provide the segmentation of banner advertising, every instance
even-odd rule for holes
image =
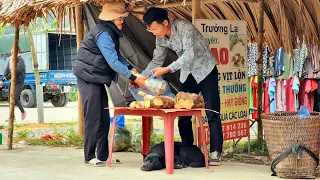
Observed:
[[[247,55],[247,32],[246,21],[217,20],[197,19],[194,24],[208,41],[212,52],[216,57],[218,72],[219,70],[219,88],[221,104],[220,117],[222,121],[224,140],[234,139],[249,136],[249,99],[248,94],[249,88],[248,84]],[[208,124],[205,124],[206,133],[205,134],[207,142],[209,144],[209,133]],[[200,135],[198,135],[199,139]]]

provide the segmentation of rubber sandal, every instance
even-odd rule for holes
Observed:
[[[105,166],[105,163],[104,163],[96,158],[93,159],[89,160],[91,161],[85,161],[85,165],[91,166],[94,167],[100,167]]]

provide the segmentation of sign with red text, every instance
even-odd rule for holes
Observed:
[[[227,122],[223,122],[222,124],[223,134],[224,140],[228,140],[235,139],[243,137],[248,137],[250,132],[250,127],[249,120],[241,120],[239,121]],[[206,143],[209,144],[210,142],[210,132],[208,124],[204,125],[204,130],[205,134],[204,135]],[[201,137],[200,130],[200,128],[199,127],[198,134],[198,142],[200,146],[202,141]]]
[[[248,73],[247,50],[247,25],[246,21],[217,20],[197,19],[194,24],[207,40],[212,52],[215,56],[219,73],[219,88],[221,104],[220,117],[223,122],[223,126],[224,140],[234,139],[249,136],[249,108],[248,99],[249,101],[248,92]],[[207,130],[206,137],[209,131]]]

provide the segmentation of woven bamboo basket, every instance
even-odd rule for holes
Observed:
[[[302,143],[318,157],[319,157],[320,145],[320,113],[310,113],[311,116],[305,117],[297,117],[297,112],[278,112],[274,113],[262,115],[262,120],[265,138],[269,152],[270,157],[272,161],[276,158],[282,153],[296,143]],[[276,166],[275,170],[279,178],[290,178],[294,179],[301,178],[315,178],[316,168],[316,162],[310,155],[303,151],[302,158],[298,159],[296,154],[290,154],[285,158]]]

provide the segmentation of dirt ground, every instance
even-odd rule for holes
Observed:
[[[271,177],[270,166],[244,164],[228,162],[224,162],[222,166],[218,167],[210,167],[210,169],[200,168],[187,168],[180,170],[175,170],[173,175],[167,175],[165,170],[148,172],[144,172],[140,170],[142,159],[141,155],[136,153],[114,153],[114,157],[120,159],[124,164],[118,164],[111,167],[91,167],[83,165],[83,149],[67,148],[36,147],[28,146],[14,145],[14,149],[10,151],[6,150],[6,145],[0,145],[0,179],[3,180],[34,180],[38,179],[55,180],[74,180],[82,180],[93,179],[97,180],[102,179],[127,179],[131,180],[156,179],[181,179],[185,180],[226,179],[260,180],[275,179],[279,179],[276,177]]]

